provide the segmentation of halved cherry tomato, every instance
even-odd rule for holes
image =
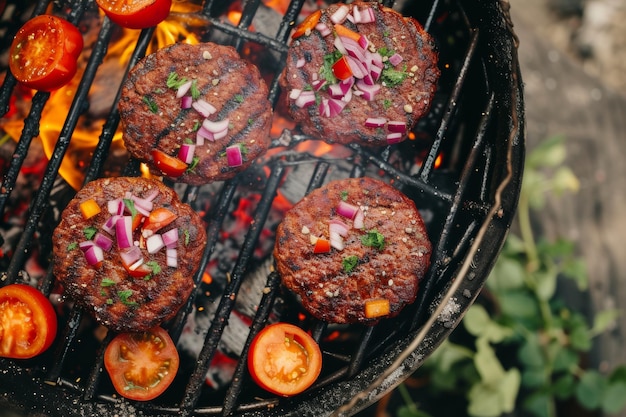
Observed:
[[[143,230],[148,230],[152,232],[155,232],[168,225],[178,218],[176,214],[164,207],[160,207],[151,211],[149,215],[146,219],[142,227]]]
[[[353,75],[352,71],[347,60],[346,56],[343,56],[333,64],[331,68],[333,73],[337,79],[342,80],[347,79]]]
[[[71,81],[77,70],[77,61],[83,46],[83,40],[81,32],[71,23],[61,18],[50,15],[40,15],[26,22],[15,36],[10,49],[9,63],[10,71],[19,82],[30,88],[45,91],[51,91],[59,88]]]
[[[4,357],[22,359],[31,358],[42,353],[50,347],[57,333],[57,317],[51,302],[37,289],[25,284],[10,284],[0,289],[0,356]]]
[[[131,265],[126,264],[123,260],[121,262],[124,267],[129,275],[130,276],[134,278],[141,278],[145,277],[153,272],[153,271],[150,267],[150,266],[145,263],[140,264],[140,265],[133,269],[131,269]]]
[[[164,174],[171,177],[177,177],[182,175],[187,169],[188,165],[181,160],[173,156],[171,156],[157,149],[152,149],[152,155],[155,166]]]
[[[104,356],[104,364],[115,389],[121,396],[138,401],[147,401],[155,398],[164,392],[174,380],[179,367],[179,356],[174,343],[167,332],[159,326],[148,331],[133,333],[122,333],[113,338],[106,348]]]
[[[321,372],[322,356],[319,346],[312,337],[299,327],[286,323],[275,323],[266,327],[257,334],[251,344],[248,359],[248,369],[253,379],[259,386],[268,391],[281,396],[290,396],[298,394],[310,387],[316,380]]]
[[[98,5],[110,20],[123,27],[133,29],[142,29],[154,26],[163,21],[169,14],[172,3],[172,0],[96,0]]]

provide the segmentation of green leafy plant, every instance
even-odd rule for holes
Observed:
[[[438,397],[445,403],[460,400],[466,414],[473,417],[494,417],[520,411],[524,416],[557,417],[559,403],[574,402],[580,409],[616,413],[626,405],[626,366],[619,367],[607,375],[580,365],[592,346],[593,338],[609,329],[619,314],[614,310],[599,311],[591,319],[565,302],[557,290],[559,283],[570,279],[581,292],[587,291],[588,279],[584,262],[576,255],[574,243],[566,240],[549,241],[535,238],[531,225],[531,211],[544,208],[546,193],[557,195],[578,190],[578,181],[570,169],[564,165],[565,155],[564,137],[555,137],[547,140],[528,155],[517,215],[516,231],[511,233],[478,301],[467,312],[460,327],[434,353],[414,377],[426,379],[423,403]],[[426,410],[435,415],[451,415],[436,413],[431,403]]]

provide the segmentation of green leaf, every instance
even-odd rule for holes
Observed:
[[[547,393],[538,391],[534,393],[527,397],[523,403],[523,408],[529,412],[536,417],[553,417],[552,408],[552,399]]]
[[[578,290],[582,291],[586,291],[588,288],[589,279],[587,270],[587,266],[586,262],[582,259],[571,259],[563,265],[563,272],[564,276],[573,280],[577,285]]]
[[[485,383],[480,383],[473,385],[468,394],[469,405],[468,406],[468,412],[471,416],[480,417],[494,417],[514,411],[516,399],[519,391],[521,377],[517,369],[512,369],[502,374],[498,384],[493,385]]]
[[[498,385],[499,381],[503,378],[505,372],[501,364],[494,351],[485,338],[479,338],[476,342],[477,350],[474,359],[474,363],[483,383],[490,385]]]
[[[614,383],[610,383],[606,389],[603,396],[601,405],[602,409],[605,413],[614,414],[619,412],[623,410],[626,405],[626,383],[622,382],[616,382]]]
[[[565,141],[565,137],[561,135],[554,136],[543,141],[541,143],[528,153],[526,160],[526,168],[531,169],[550,167],[556,167],[562,164],[565,160],[567,153],[564,141]]]
[[[545,271],[543,272],[538,272],[534,274],[536,286],[535,291],[538,299],[544,301],[548,301],[553,298],[556,290],[557,280],[557,275],[556,271]]]
[[[545,358],[544,358],[538,335],[534,334],[530,334],[525,339],[522,345],[518,351],[518,359],[525,367],[536,368],[543,368],[545,365]]]
[[[527,293],[519,291],[509,292],[499,294],[499,306],[501,309],[503,314],[507,315],[517,320],[527,319],[534,322],[538,321],[540,317],[539,310],[536,298]]]
[[[545,370],[542,368],[534,368],[531,367],[527,368],[522,368],[522,375],[521,384],[526,388],[533,388],[535,389],[545,387],[548,383]]]
[[[586,352],[590,350],[592,345],[592,338],[591,334],[589,330],[584,323],[578,323],[570,330],[569,340],[572,347],[573,348],[579,351]]]
[[[506,256],[501,256],[496,263],[487,281],[487,285],[492,291],[499,292],[523,288],[525,285],[525,278],[526,272],[523,265],[518,259],[514,259]]]
[[[594,370],[587,370],[582,376],[576,388],[576,397],[581,405],[590,410],[594,410],[600,407],[603,399],[604,391],[607,386],[607,382],[601,374]]]
[[[576,382],[572,374],[568,373],[560,377],[555,380],[551,388],[551,390],[556,398],[563,400],[570,398],[574,394]]]
[[[620,309],[608,309],[596,313],[594,317],[593,325],[590,331],[592,335],[598,335],[606,331],[615,326],[616,321],[620,314]]]
[[[558,372],[560,371],[571,372],[575,369],[579,362],[579,355],[577,352],[561,347],[559,347],[555,354],[553,362],[553,371]]]
[[[580,183],[578,179],[570,168],[564,166],[558,168],[551,178],[550,187],[553,192],[557,195],[561,195],[567,192],[578,192],[580,187]]]
[[[470,308],[463,319],[464,326],[470,334],[484,338],[489,341],[494,343],[498,343],[512,335],[513,331],[509,328],[501,326],[490,318],[484,307],[478,304],[474,304]]]

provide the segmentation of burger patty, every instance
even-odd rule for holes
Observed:
[[[169,176],[177,181],[195,185],[199,185],[214,181],[229,179],[252,164],[255,159],[265,153],[271,143],[269,133],[272,117],[272,108],[268,98],[268,89],[256,66],[240,58],[235,48],[209,43],[191,44],[177,43],[146,56],[130,71],[123,85],[119,108],[123,132],[124,144],[132,156],[147,163],[154,174]],[[182,148],[194,147],[188,161],[180,153]],[[155,155],[155,149],[173,157],[174,161],[163,161],[164,157]],[[188,165],[180,167],[180,159]],[[239,153],[241,161],[236,161]]]
[[[277,230],[274,257],[283,284],[299,296],[305,309],[316,318],[333,323],[375,323],[383,317],[392,317],[398,314],[404,306],[415,301],[419,282],[429,267],[432,248],[423,221],[413,201],[393,187],[379,180],[364,177],[333,181],[309,194],[288,211]],[[366,312],[367,306],[375,303],[388,304],[388,311],[371,314]],[[324,248],[326,241],[330,242],[330,251]]]
[[[279,82],[284,91],[289,111],[304,133],[331,143],[359,143],[365,145],[384,145],[396,143],[405,139],[418,120],[429,111],[440,72],[438,68],[434,41],[418,22],[376,2],[356,2],[348,5],[339,3],[314,13],[295,30],[294,39],[290,46],[286,66]]]
[[[118,177],[94,180],[81,189],[63,211],[61,219],[53,234],[53,272],[69,297],[92,314],[96,321],[114,331],[141,331],[149,329],[174,316],[190,295],[194,286],[193,278],[206,245],[206,235],[201,218],[186,204],[180,202],[176,193],[158,180],[129,177]]]

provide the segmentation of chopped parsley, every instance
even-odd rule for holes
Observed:
[[[101,281],[100,286],[103,287],[108,287],[113,286],[117,283],[115,281],[109,278],[103,278]]]
[[[191,162],[186,170],[188,172],[193,172],[199,162],[199,156],[195,155],[193,157]]]
[[[73,243],[68,244],[67,249],[69,251],[71,251],[77,248],[78,246],[79,245],[75,242],[71,242]]]
[[[361,243],[365,246],[369,247],[373,247],[379,250],[383,249],[385,245],[385,240],[384,236],[375,229],[374,228],[361,237]]]
[[[146,262],[146,265],[152,270],[152,274],[156,275],[157,274],[161,272],[162,270],[161,266],[155,261],[154,260]]]
[[[198,100],[200,97],[200,92],[197,86],[197,81],[195,78],[192,82],[190,89],[191,95],[193,100]]]
[[[337,50],[332,51],[334,52],[324,55],[324,62],[321,68],[320,67],[320,72],[321,78],[326,80],[330,84],[334,84],[338,81],[333,72],[332,67],[342,56],[341,52]]]
[[[342,266],[345,273],[350,274],[358,264],[358,257],[355,255],[349,255],[351,256],[347,256],[342,259]]]
[[[241,94],[237,94],[234,96],[234,100],[239,103],[243,103],[244,101],[244,96]]]
[[[155,101],[151,97],[147,96],[143,96],[142,100],[148,107],[151,112],[155,114],[159,112],[158,106]]]
[[[131,306],[137,305],[138,304],[134,301],[129,300],[129,298],[133,295],[133,291],[131,290],[121,290],[117,292],[117,296],[118,296],[120,300],[124,305]]]
[[[381,81],[388,87],[394,87],[398,85],[404,81],[408,75],[406,71],[406,64],[401,71],[397,70],[393,68],[385,66],[382,72],[381,77]]]
[[[344,191],[341,191],[340,196],[341,200],[343,201],[347,201],[348,196],[348,192],[346,190],[342,190]]]
[[[86,238],[86,239],[90,240],[93,239],[93,238],[98,231],[98,229],[94,226],[88,226],[83,229],[83,233]]]
[[[175,72],[170,72],[166,81],[166,84],[168,88],[177,89],[188,81],[186,78],[179,78],[179,75]]]
[[[189,244],[190,240],[190,234],[188,230],[187,229],[183,229],[184,239],[184,244],[187,246]]]
[[[392,103],[392,101],[388,99],[384,99],[382,104],[384,109],[387,110],[391,107]]]

